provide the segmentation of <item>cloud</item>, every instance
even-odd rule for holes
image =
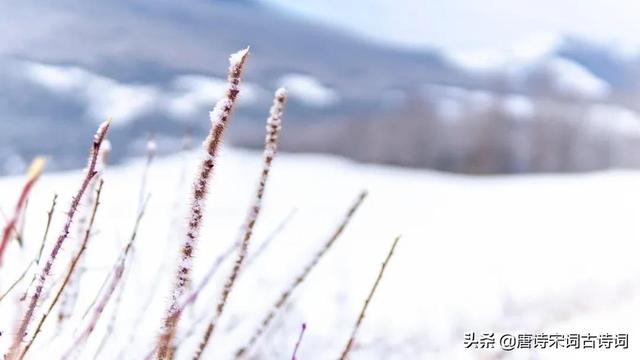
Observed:
[[[307,75],[297,74],[288,74],[279,79],[280,86],[285,87],[288,92],[290,97],[299,100],[305,104],[318,107],[329,106],[335,104],[339,99],[337,93],[332,89],[323,85],[315,78]]]
[[[25,77],[32,82],[54,93],[73,98],[85,105],[88,116],[100,121],[107,117],[113,117],[115,125],[126,123],[159,111],[166,112],[177,118],[189,118],[203,108],[210,108],[216,100],[222,97],[227,86],[226,80],[202,75],[182,75],[175,78],[169,89],[162,89],[153,85],[136,83],[126,83],[94,73],[79,67],[54,65],[32,62],[23,63]],[[244,82],[239,99],[239,106],[253,104],[268,93],[254,84]]]
[[[86,103],[87,115],[93,118],[97,121],[101,121],[108,117],[113,117],[116,124],[132,121],[142,115],[152,112],[161,94],[159,90],[152,86],[139,84],[127,84],[88,71],[79,67],[67,66],[59,66],[30,62],[24,64],[26,77],[33,82],[53,92],[77,98]]]
[[[212,99],[218,99],[223,97],[227,87],[227,81],[223,79],[199,75],[181,75],[176,78],[173,83],[173,91],[168,96],[167,102],[168,110],[174,115],[178,117],[188,117],[195,114],[204,107],[211,107],[212,103]],[[242,90],[239,95],[238,104],[240,106],[255,103],[265,95],[265,91],[253,84],[244,82],[242,86]]]

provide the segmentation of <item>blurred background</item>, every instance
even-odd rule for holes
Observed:
[[[177,152],[186,129],[198,132],[209,128],[207,113],[223,90],[228,54],[250,44],[253,55],[247,69],[244,88],[228,141],[236,146],[261,148],[263,124],[272,90],[284,84],[292,94],[282,146],[285,151],[331,153],[362,161],[474,174],[587,171],[615,167],[640,167],[640,41],[636,35],[640,4],[631,0],[599,2],[534,0],[450,1],[407,0],[307,1],[263,0],[194,0],[178,2],[159,0],[92,2],[65,0],[52,3],[27,0],[0,4],[0,174],[21,173],[35,154],[51,154],[50,170],[83,166],[87,141],[98,123],[111,115],[114,120],[114,161],[143,153],[148,132],[155,132],[161,152]]]

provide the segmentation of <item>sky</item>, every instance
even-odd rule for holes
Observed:
[[[640,47],[640,1],[634,0],[397,0],[306,0],[302,1],[280,0],[262,0],[301,15],[352,30],[361,35],[382,42],[411,47],[431,47],[454,53],[489,51],[494,52],[509,51],[523,42],[533,41],[539,44],[542,39],[551,39],[565,34],[612,45],[622,51],[630,51]]]

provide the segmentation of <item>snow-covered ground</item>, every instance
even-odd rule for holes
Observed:
[[[352,359],[497,359],[638,358],[635,336],[640,336],[640,245],[640,173],[616,171],[573,176],[469,177],[361,164],[324,156],[280,154],[267,187],[264,208],[253,239],[255,249],[292,209],[298,209],[291,221],[261,256],[246,269],[233,293],[219,329],[205,354],[207,359],[225,359],[244,342],[277,297],[332,232],[362,188],[371,193],[343,235],[286,306],[254,353],[261,359],[289,359],[302,322],[309,325],[298,356],[302,360],[337,358],[347,339],[362,304],[395,235],[403,235],[365,319]],[[166,305],[180,238],[171,223],[183,223],[188,186],[198,158],[197,152],[158,159],[150,169],[147,189],[151,195],[148,210],[143,218],[115,333],[100,357],[104,359],[141,359],[152,349]],[[87,250],[87,271],[81,284],[81,299],[73,319],[58,333],[55,318],[51,318],[30,354],[32,359],[55,359],[66,350],[84,323],[81,318],[130,235],[136,215],[143,160],[107,169],[102,204],[98,211],[95,233]],[[260,167],[260,154],[228,148],[222,152],[209,195],[204,228],[196,253],[195,274],[197,283],[215,259],[236,238],[251,198]],[[82,176],[79,171],[44,175],[32,194],[25,227],[25,248],[11,247],[3,265],[0,286],[6,289],[37,251],[52,194],[61,194],[49,242],[59,232],[63,214]],[[629,350],[516,350],[509,352],[464,349],[464,332],[629,334]],[[228,263],[182,320],[178,339],[203,315],[213,313],[221,284],[230,269]],[[17,314],[14,297],[0,303],[0,349],[8,348]],[[14,177],[0,180],[0,206],[6,214],[15,201],[24,178]],[[112,310],[110,305],[79,359],[93,358]],[[177,359],[189,359],[209,316],[179,348]],[[54,269],[58,279],[78,238],[72,235]],[[142,321],[136,322],[155,283],[159,287]],[[19,296],[26,286],[27,279],[13,295]],[[166,260],[173,265],[159,271]],[[186,180],[181,187],[179,178],[186,173]]]

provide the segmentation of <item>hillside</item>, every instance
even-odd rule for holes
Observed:
[[[335,357],[345,340],[391,241],[399,233],[404,235],[365,320],[354,359],[476,359],[487,352],[463,349],[464,332],[492,329],[507,332],[554,332],[630,333],[632,339],[640,333],[636,308],[640,300],[637,217],[640,212],[639,174],[631,172],[613,172],[568,176],[489,177],[484,179],[397,168],[357,164],[333,157],[282,154],[275,165],[254,239],[257,247],[293,208],[299,209],[287,226],[241,278],[220,330],[211,358],[226,358],[248,335],[274,299],[332,231],[359,190],[366,188],[371,194],[342,237],[299,290],[260,346],[263,360],[288,358],[302,322],[309,324],[299,357],[312,360]],[[171,224],[183,223],[186,185],[179,186],[181,175],[190,180],[197,155],[190,153],[160,159],[151,166],[148,179],[149,206],[141,225],[116,333],[101,358],[113,358],[123,349],[135,325],[135,342],[128,344],[125,359],[141,358],[150,350],[158,330],[170,278],[168,270],[159,270],[164,260],[173,263],[177,250]],[[135,218],[143,161],[137,160],[107,170],[102,204],[89,248],[78,311],[71,324],[82,325],[81,312],[88,306],[129,235]],[[246,210],[259,168],[259,154],[228,148],[224,149],[207,205],[205,228],[196,255],[196,280],[201,278],[218,254],[234,240]],[[2,288],[21,271],[25,260],[36,254],[52,194],[61,194],[51,234],[58,234],[63,210],[80,178],[80,171],[45,174],[30,199],[26,225],[24,250],[12,245],[3,267]],[[55,335],[55,321],[51,321],[33,351],[32,359],[46,353],[48,358],[68,348],[76,326],[68,326]],[[186,316],[178,337],[203,314],[210,313],[229,262]],[[10,209],[23,181],[22,177],[0,179],[0,208]],[[14,315],[12,301],[4,300],[2,312],[0,347],[5,348],[10,338]],[[623,350],[583,350],[575,355],[626,359],[638,349]],[[181,347],[177,359],[187,359],[204,327],[204,321]],[[107,326],[103,318],[82,355],[91,358]],[[133,324],[155,283],[159,286],[142,322]],[[538,351],[539,359],[569,358],[568,351]],[[54,279],[62,273],[64,260],[54,268]],[[69,257],[70,242],[62,256]]]

